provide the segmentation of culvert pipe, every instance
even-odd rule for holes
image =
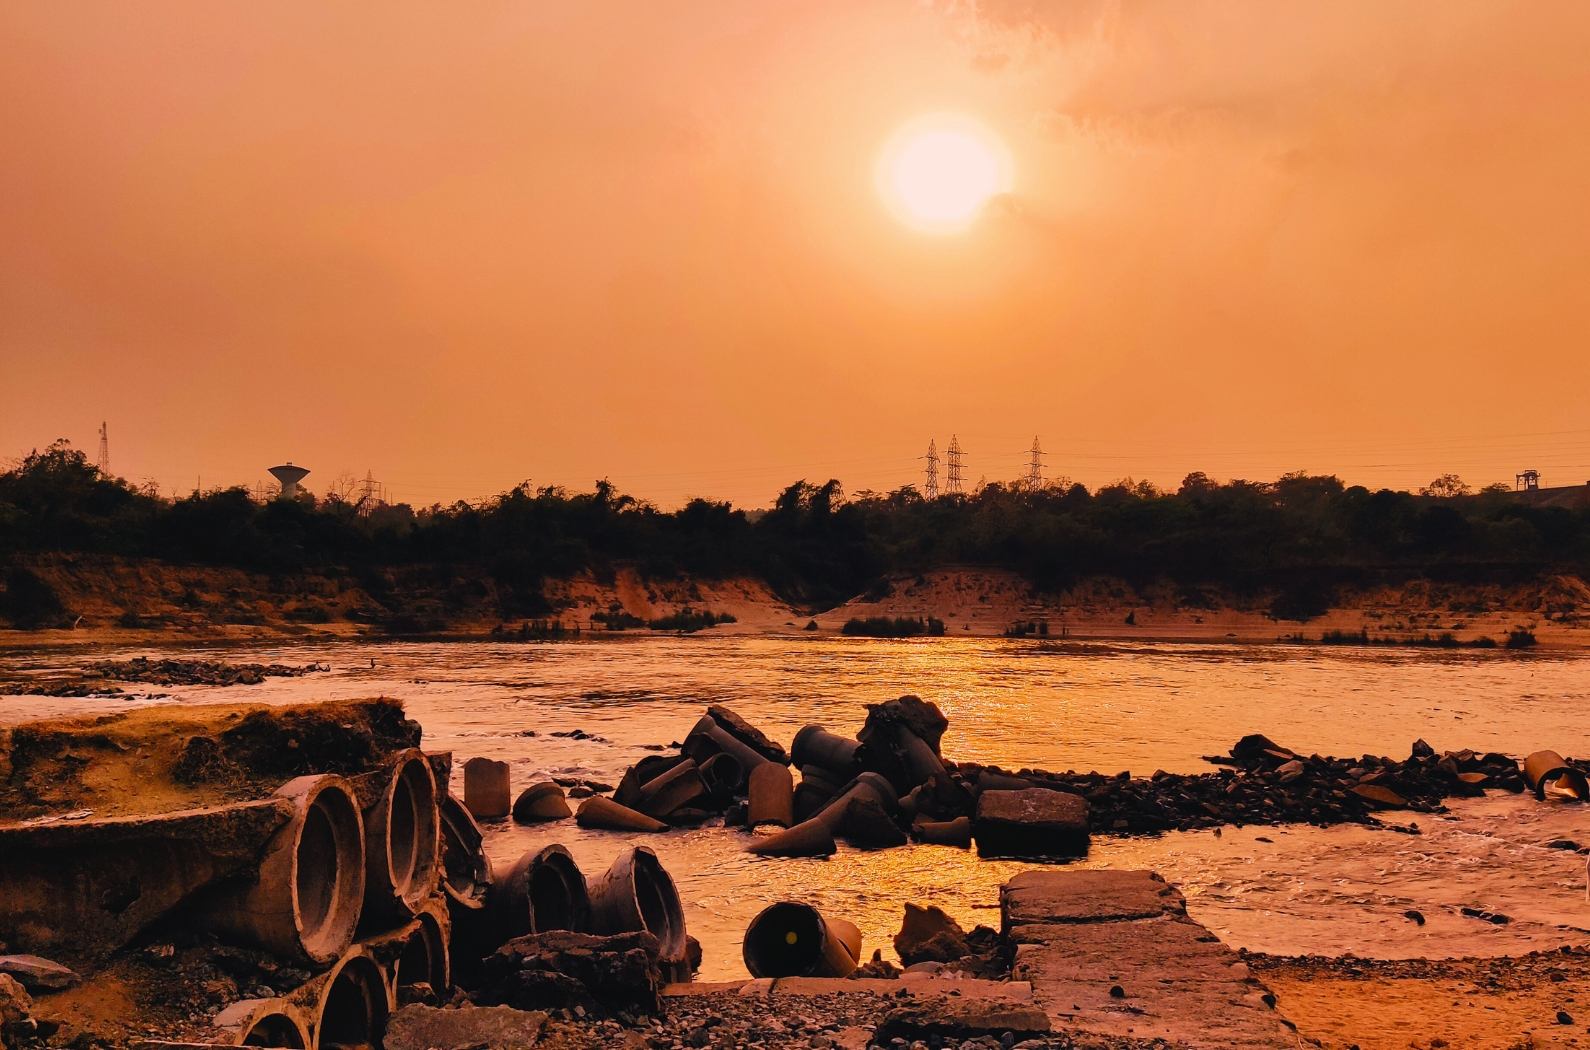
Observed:
[[[419,749],[409,749],[396,755],[391,773],[376,803],[364,812],[366,870],[363,920],[369,924],[411,919],[435,890],[442,870],[439,860],[440,820],[436,786],[430,764]]]
[[[860,742],[831,732],[817,724],[809,724],[796,734],[790,752],[792,764],[803,768],[811,764],[829,771],[831,778],[841,783],[859,771],[857,756]]]
[[[352,1050],[365,1047],[381,1048],[386,1022],[394,1005],[387,971],[362,946],[355,946],[338,960],[321,985],[314,1016],[313,1050]]]
[[[1590,786],[1585,775],[1573,767],[1557,753],[1552,751],[1539,751],[1529,755],[1524,761],[1524,778],[1539,800],[1545,800],[1549,791],[1554,797],[1571,798],[1580,801],[1590,801]]]
[[[898,797],[887,778],[878,773],[864,772],[852,781],[818,813],[812,818],[825,824],[831,832],[838,832],[844,824],[851,799],[859,797],[869,797],[877,800],[887,813],[898,808]]]
[[[744,769],[733,756],[721,753],[709,758],[699,766],[698,774],[715,804],[725,807],[746,788],[746,775]]]
[[[293,803],[293,817],[266,842],[256,877],[239,880],[218,888],[199,908],[203,924],[218,935],[238,939],[290,960],[320,967],[337,959],[351,944],[359,918],[365,883],[365,847],[361,817],[349,781],[333,773],[298,777],[281,786],[274,794]]]
[[[682,747],[682,753],[699,765],[713,754],[723,753],[735,758],[748,775],[761,765],[772,761],[722,728],[712,716],[704,715],[691,730]]]
[[[859,929],[847,921],[825,917],[811,906],[795,902],[780,902],[766,908],[753,919],[744,936],[742,954],[746,967],[754,978],[815,977],[846,978],[857,969],[863,941]]]
[[[606,872],[589,883],[592,932],[603,935],[642,931],[650,932],[658,939],[664,961],[684,959],[687,947],[685,917],[674,882],[651,848],[636,846],[621,852]]]
[[[286,1050],[309,1050],[311,1044],[310,1017],[303,1009],[284,999],[245,1000],[234,1003],[219,1012],[211,1023],[221,1032],[224,1045],[282,1048]]]
[[[439,805],[440,850],[442,867],[441,886],[449,901],[467,910],[483,909],[493,878],[492,865],[483,848],[483,834],[468,809],[449,793],[441,797]]]
[[[489,906],[491,921],[498,935],[505,939],[557,930],[588,932],[591,927],[592,903],[584,877],[569,851],[561,844],[552,844],[538,851],[526,851],[504,878],[493,886]]]
[[[414,921],[415,929],[408,937],[398,958],[393,966],[393,985],[400,1003],[405,990],[421,983],[428,984],[436,996],[444,996],[451,984],[449,941],[450,937],[450,924],[446,906],[439,899],[433,898],[421,907]]]

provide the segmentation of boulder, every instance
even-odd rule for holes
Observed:
[[[1389,789],[1376,784],[1360,784],[1350,789],[1352,793],[1367,802],[1372,808],[1381,809],[1398,809],[1407,808],[1408,802],[1399,795]]]
[[[923,907],[907,902],[901,929],[893,941],[896,952],[907,967],[922,962],[946,962],[962,958],[970,954],[965,932],[953,919],[936,906]]]
[[[536,1011],[529,1012],[502,1006],[468,1009],[442,1009],[413,1004],[399,1010],[389,1018],[384,1037],[385,1050],[462,1050],[469,1047],[488,1046],[496,1050],[527,1050],[535,1045],[548,1018],[546,1012]]]
[[[0,974],[0,1039],[7,1048],[15,1048],[22,1039],[34,1035],[37,1027],[30,1016],[32,1000],[19,981],[7,974]]]
[[[1083,797],[1066,792],[1035,788],[1017,791],[996,790],[983,792],[978,798],[975,834],[979,854],[991,856],[1059,856],[1085,854],[1089,844],[1089,804]]]
[[[66,988],[80,980],[79,975],[69,968],[39,956],[22,954],[0,956],[0,974],[12,975],[26,990],[57,990]]]

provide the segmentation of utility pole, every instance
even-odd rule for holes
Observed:
[[[1046,454],[1041,451],[1038,438],[1036,434],[1032,446],[1028,451],[1030,458],[1023,479],[1023,485],[1028,491],[1035,492],[1043,488],[1042,457]]]
[[[930,444],[925,458],[927,462],[925,488],[925,497],[930,500],[938,498],[939,493],[939,474],[938,469],[940,460],[936,450],[936,444],[935,440],[930,440]]]
[[[963,458],[964,454],[958,442],[958,437],[952,434],[952,440],[946,451],[947,469],[946,494],[962,495],[963,467]]]
[[[103,420],[99,433],[98,470],[102,477],[108,477],[109,470],[108,430],[106,424]]]

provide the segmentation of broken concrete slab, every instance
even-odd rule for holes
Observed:
[[[7,974],[19,981],[27,991],[64,989],[81,980],[80,976],[70,968],[35,955],[0,955],[0,973]]]
[[[873,1036],[873,1042],[885,1044],[896,1038],[908,1040],[927,1039],[933,1036],[967,1038],[991,1035],[998,1039],[1011,1032],[1019,1040],[1040,1036],[1052,1031],[1051,1021],[1045,1011],[1034,1006],[1015,1004],[997,1000],[983,1000],[948,997],[937,997],[900,1006],[886,1013]]]
[[[1003,931],[1008,934],[1016,925],[1102,922],[1149,918],[1167,914],[1185,915],[1185,900],[1180,892],[1152,871],[1050,871],[1037,870],[1020,873],[1002,887],[1000,893]]]
[[[1186,916],[1183,896],[1155,873],[1143,871],[1026,872],[1009,881],[1001,893],[1004,929],[1017,946],[1012,976],[1032,983],[1034,1003],[1044,1009],[1056,1026],[1114,1037],[1164,1040],[1176,1044],[1273,1050],[1296,1046],[1296,1037],[1270,1004],[1274,1001],[1235,953],[1201,925]]]
[[[549,1016],[544,1011],[524,1011],[505,1006],[481,1007],[466,1009],[443,1009],[413,1004],[399,1010],[388,1019],[384,1040],[385,1050],[461,1050],[468,1047],[488,1046],[495,1050],[527,1050],[535,1045]]]
[[[1080,795],[1041,788],[983,791],[978,798],[974,833],[979,854],[986,856],[1067,856],[1085,854],[1089,844],[1089,804]]]

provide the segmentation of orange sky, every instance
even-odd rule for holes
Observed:
[[[109,420],[115,471],[178,488],[255,480],[285,458],[314,468],[309,487],[367,468],[416,504],[488,494],[522,479],[585,486],[600,475],[667,506],[697,494],[762,506],[789,480],[839,476],[850,491],[913,482],[928,438],[961,437],[970,477],[1013,478],[1035,432],[1049,451],[1048,471],[1096,485],[1127,474],[1173,486],[1187,471],[1266,479],[1295,468],[1414,488],[1447,469],[1481,484],[1534,465],[1554,484],[1590,480],[1590,4],[1558,3],[1127,1],[937,3],[863,0],[570,3],[49,3],[0,6],[0,457],[64,436],[93,452],[99,421]],[[890,133],[913,117],[946,109],[978,118],[1007,144],[1016,187],[964,235],[930,237],[900,225],[876,196],[871,169]]]

